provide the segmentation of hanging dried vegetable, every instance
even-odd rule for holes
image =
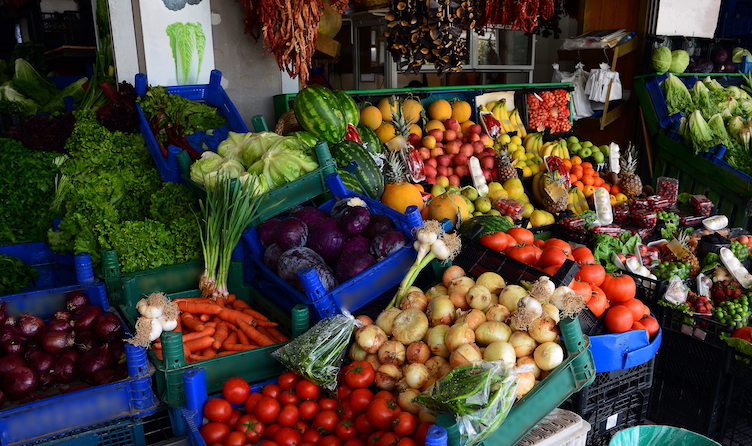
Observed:
[[[519,30],[528,33],[533,33],[539,25],[539,20],[548,21],[554,15],[556,8],[556,0],[486,0],[485,7],[481,27],[485,29],[498,25],[506,27],[513,30]]]
[[[561,36],[562,31],[559,25],[562,17],[566,15],[564,8],[565,0],[556,0],[554,7],[555,7],[554,12],[549,19],[546,20],[541,18],[538,22],[538,25],[533,32],[534,34],[539,35],[545,38],[552,37],[557,39]]]

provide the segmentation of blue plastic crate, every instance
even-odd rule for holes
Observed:
[[[663,74],[646,81],[645,86],[649,95],[659,121],[659,124],[661,128],[671,127],[673,124],[678,122],[685,115],[681,112],[677,113],[673,115],[669,115],[666,103],[666,98],[661,88],[660,83],[668,77],[668,74]]]
[[[744,56],[742,62],[740,63],[734,63],[736,70],[746,74],[752,72],[752,61],[750,61],[748,56]]]
[[[268,282],[267,284],[254,284],[264,294],[272,298],[284,308],[290,308],[296,304],[304,304],[309,306],[312,321],[339,313],[343,310],[355,311],[400,283],[405,273],[415,261],[416,253],[411,242],[394,253],[361,273],[327,292],[314,269],[308,268],[297,272],[306,292],[304,296],[264,265],[263,258],[264,250],[255,228],[251,227],[243,233],[243,239],[247,246],[247,255],[254,266]],[[390,216],[395,222],[398,229],[405,233],[412,240],[412,230],[424,224],[419,211],[415,206],[409,207],[404,215],[374,200],[346,189],[337,173],[327,175],[326,181],[333,195],[340,198],[351,197],[359,197],[366,202],[371,212]],[[334,204],[335,200],[331,199],[319,207],[328,212]]]
[[[719,25],[720,29],[717,34],[727,37],[747,37],[752,36],[752,16],[745,17],[726,17],[721,19]]]
[[[662,339],[662,331],[659,327],[658,334],[650,342],[644,330],[632,330],[622,333],[616,333],[590,336],[591,346],[597,374],[598,373],[631,368],[649,361],[654,358],[659,349]]]
[[[125,349],[129,378],[115,382],[46,398],[0,411],[0,446],[13,446],[43,439],[127,417],[151,415],[156,410],[159,403],[152,389],[152,380],[155,370],[149,363],[145,348],[126,344]],[[17,317],[23,313],[30,313],[47,320],[57,311],[66,306],[65,295],[72,291],[83,291],[87,293],[92,303],[108,311],[114,311],[109,305],[106,295],[104,282],[96,282],[66,286],[4,296],[9,316]]]
[[[64,254],[55,253],[43,242],[30,242],[0,246],[0,254],[8,255],[20,259],[23,263],[36,269],[39,276],[32,279],[31,284],[21,291],[26,292],[35,290],[89,282],[93,281],[94,277],[90,255],[86,254],[73,255],[72,253]]]
[[[735,168],[725,161],[723,158],[727,150],[727,147],[720,145],[712,148],[707,152],[703,153],[700,155],[719,167],[738,178],[748,183],[752,183],[752,176],[749,175]]]
[[[34,444],[37,446],[146,446],[146,441],[144,433],[143,421],[139,418],[128,418],[114,422],[91,427],[48,439]]]
[[[209,84],[177,86],[168,86],[168,93],[177,94],[192,101],[204,103],[217,107],[220,113],[227,121],[226,125],[211,132],[198,132],[187,137],[189,143],[199,152],[209,149],[216,151],[217,146],[226,139],[229,131],[240,133],[245,133],[249,131],[236,108],[220,84],[222,72],[212,69]],[[152,131],[139,104],[136,105],[139,115],[139,127],[162,178],[166,182],[181,182],[181,170],[176,156],[183,150],[172,145],[166,148],[168,153],[167,159],[163,156]],[[147,89],[147,78],[145,74],[139,73],[135,79],[135,85],[136,93],[141,97],[145,96]]]

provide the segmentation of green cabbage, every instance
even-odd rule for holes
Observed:
[[[298,139],[294,137],[279,137],[272,147],[268,150],[255,162],[248,168],[248,172],[265,178],[270,190],[297,179],[319,167],[316,158],[307,152],[307,147]]]
[[[660,46],[653,50],[651,61],[651,65],[655,71],[659,73],[663,73],[668,71],[671,65],[672,60],[671,51],[668,47]]]
[[[679,112],[687,114],[694,109],[694,103],[689,91],[682,81],[676,76],[670,73],[669,72],[667,79],[661,82],[661,87],[666,98],[666,103],[670,116]]]
[[[690,59],[688,53],[684,50],[675,50],[671,52],[671,58],[672,60],[669,69],[670,72],[675,73],[683,73],[686,69],[689,63]]]
[[[747,49],[739,47],[734,47],[731,54],[732,63],[742,63],[744,62],[743,58],[746,56],[748,58],[748,62],[752,62],[752,54]]]
[[[225,158],[233,159],[241,162],[241,153],[245,144],[253,135],[253,133],[238,133],[230,131],[229,130],[227,139],[220,143],[217,148],[217,153]]]
[[[203,151],[200,158],[193,163],[190,168],[190,179],[195,182],[201,185],[205,185],[205,179],[211,172],[215,172],[221,165],[224,162],[224,158],[216,153],[211,151]]]
[[[241,151],[241,163],[247,168],[255,163],[278,141],[283,138],[282,136],[272,132],[260,132],[253,134],[253,136],[246,141]]]
[[[712,147],[716,145],[714,133],[708,125],[699,110],[695,110],[690,116],[688,122],[688,132],[685,130],[685,138],[688,138],[690,143],[696,153],[708,151]]]

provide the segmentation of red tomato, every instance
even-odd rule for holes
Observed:
[[[279,430],[283,427],[276,423],[271,423],[266,425],[265,430],[264,436],[269,440],[273,440],[274,436],[278,430]]]
[[[433,423],[427,422],[422,422],[418,427],[412,437],[413,440],[419,445],[425,445],[426,437],[428,430]]]
[[[300,403],[298,407],[299,413],[300,418],[306,420],[312,420],[315,416],[317,412],[318,414],[319,408],[318,403],[314,401],[305,401]]]
[[[277,421],[281,426],[286,427],[292,427],[298,420],[299,416],[299,412],[297,407],[291,404],[283,406],[277,417]]]
[[[398,415],[393,424],[393,432],[402,437],[407,437],[413,434],[419,422],[418,418],[414,415],[408,412],[403,412]]]
[[[243,446],[246,442],[246,438],[244,434],[240,432],[236,431],[232,431],[227,434],[222,445],[227,446]]]
[[[527,244],[532,245],[534,242],[534,234],[529,230],[524,228],[518,227],[514,227],[507,230],[506,233],[514,238],[518,244]]]
[[[397,444],[397,446],[417,446],[417,443],[410,437],[402,437]]]
[[[580,294],[586,299],[586,303],[591,298],[592,294],[592,289],[590,284],[584,281],[575,279],[568,285],[574,292]]]
[[[480,237],[479,241],[482,245],[487,247],[495,251],[500,252],[504,251],[508,247],[509,239],[505,233],[501,232],[494,232],[496,233],[486,234]]]
[[[239,419],[243,414],[242,413],[239,409],[235,408],[234,407],[232,411],[230,417],[226,422],[231,429],[234,429]]]
[[[317,430],[309,428],[302,435],[302,437],[303,441],[310,442],[316,444],[323,436],[323,434]]]
[[[302,440],[300,434],[295,430],[290,427],[281,427],[274,435],[274,441],[280,446],[295,446],[299,444]]]
[[[245,379],[238,377],[227,379],[223,385],[221,390],[224,398],[232,404],[243,404],[250,393],[250,385]]]
[[[345,384],[351,388],[364,388],[369,386],[373,383],[375,376],[375,371],[372,365],[367,361],[354,361],[344,367],[343,371]]]
[[[376,446],[380,439],[384,434],[385,432],[380,430],[372,433],[368,436],[367,443],[370,446]]]
[[[316,446],[315,443],[313,443],[304,441],[297,446]]]
[[[232,406],[229,401],[223,398],[212,398],[207,400],[203,408],[203,413],[206,418],[211,421],[225,422],[230,419],[232,412]]]
[[[735,329],[732,333],[732,337],[741,339],[745,340],[749,342],[752,342],[752,327],[746,326],[747,327],[742,327]]]
[[[252,414],[244,414],[238,421],[235,428],[236,431],[243,433],[249,443],[255,443],[263,438],[265,431],[265,425],[257,419],[259,418]]]
[[[349,440],[348,440],[342,445],[345,446],[366,446],[365,441],[359,438],[354,438]]]
[[[660,329],[659,323],[657,321],[653,316],[649,316],[639,321],[647,329],[650,340],[657,334]]]
[[[267,384],[261,391],[262,395],[274,398],[279,398],[282,389],[276,384]]]
[[[393,399],[394,395],[390,392],[386,390],[380,390],[374,395],[372,399],[380,399],[378,398],[387,399]]]
[[[380,438],[376,444],[376,446],[395,446],[399,441],[400,437],[396,433],[392,432],[385,432]]]
[[[346,400],[350,395],[353,389],[348,386],[344,384],[340,383],[338,386],[337,391],[337,400],[342,401]]]
[[[630,330],[634,322],[634,319],[631,311],[626,307],[622,305],[618,305],[610,308],[606,313],[604,321],[607,329],[612,333],[621,333]]]
[[[604,292],[597,286],[593,286],[593,292],[590,299],[588,300],[586,304],[591,310],[596,317],[600,317],[606,310],[609,306],[609,302]]]
[[[641,329],[645,331],[647,337],[649,338],[649,333],[647,329],[642,323],[638,321],[634,321],[630,329],[631,330],[637,330]]]
[[[371,401],[366,412],[369,422],[377,429],[387,431],[392,429],[394,421],[401,411],[402,411],[394,398],[386,399],[379,398]]]
[[[301,401],[293,389],[286,389],[281,392],[278,399],[281,405],[291,404],[296,406]]]
[[[358,432],[365,435],[369,435],[377,430],[372,425],[368,420],[367,413],[359,414],[355,419],[355,425]]]
[[[335,427],[339,420],[339,416],[335,410],[320,410],[315,417],[311,425],[313,428],[318,429],[320,428],[324,430],[329,433],[333,432]]]
[[[335,435],[331,434],[333,435],[328,435],[323,437],[317,444],[317,446],[342,446],[343,442],[340,438]]]
[[[574,278],[588,283],[591,285],[601,286],[606,277],[606,273],[605,269],[602,265],[593,263],[594,264],[588,264],[580,265],[580,270],[576,274]]]
[[[257,403],[254,410],[254,414],[258,417],[259,420],[265,423],[270,423],[274,421],[280,413],[281,407],[279,401],[273,397],[263,396]]]
[[[320,410],[336,410],[339,404],[337,400],[329,398],[320,398],[318,401],[319,406]]]
[[[296,393],[301,400],[315,400],[319,397],[320,391],[320,387],[317,385],[305,379],[301,379],[295,386]]]
[[[544,242],[543,247],[544,249],[550,247],[555,246],[560,248],[564,251],[568,258],[573,259],[572,254],[572,248],[568,241],[556,238],[550,238]]]
[[[592,252],[589,247],[583,246],[572,249],[572,255],[575,261],[581,266],[584,264],[589,264],[596,263]]]
[[[287,372],[280,375],[277,381],[278,384],[281,389],[284,390],[294,389],[297,382],[301,380],[300,376],[293,372]]]
[[[341,440],[346,441],[357,436],[358,433],[356,429],[352,420],[342,420],[335,426],[335,433]]]
[[[539,260],[536,266],[542,267],[557,266],[561,266],[567,259],[567,252],[560,247],[552,245],[547,247],[543,249]]]
[[[633,278],[627,274],[611,273],[613,274],[607,274],[603,282],[600,287],[604,292],[609,300],[613,302],[620,302],[635,297],[636,293],[636,284]]]
[[[531,244],[529,245],[518,245],[505,249],[505,255],[528,265],[537,265],[542,252],[540,248]]]
[[[352,406],[349,400],[342,402],[336,410],[341,420],[353,420],[355,417],[355,412],[352,408]]]
[[[259,446],[279,446],[278,444],[273,441],[269,440],[265,440],[258,445]]]
[[[352,408],[357,414],[367,409],[368,405],[373,398],[374,394],[370,389],[365,388],[361,389],[355,389],[351,394],[349,400]]]
[[[252,392],[254,393],[249,394],[244,404],[244,408],[247,413],[254,413],[255,407],[259,400],[264,397],[261,393],[257,392]]]
[[[211,421],[201,426],[199,431],[202,437],[207,444],[212,444],[223,443],[225,437],[229,434],[230,430],[229,426],[225,423],[216,421]]]
[[[642,319],[645,312],[645,305],[639,300],[635,298],[631,298],[621,302],[615,302],[611,307],[621,306],[625,306],[631,311],[634,321],[638,321]]]
[[[302,435],[309,430],[310,427],[309,424],[302,420],[298,420],[292,427]]]

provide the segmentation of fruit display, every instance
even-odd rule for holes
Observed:
[[[570,111],[569,107],[570,97],[570,93],[563,89],[556,89],[552,91],[544,91],[526,94],[526,99],[528,114],[528,126],[532,129],[542,132],[548,129],[550,133],[559,133],[568,132],[572,127],[570,120]]]

